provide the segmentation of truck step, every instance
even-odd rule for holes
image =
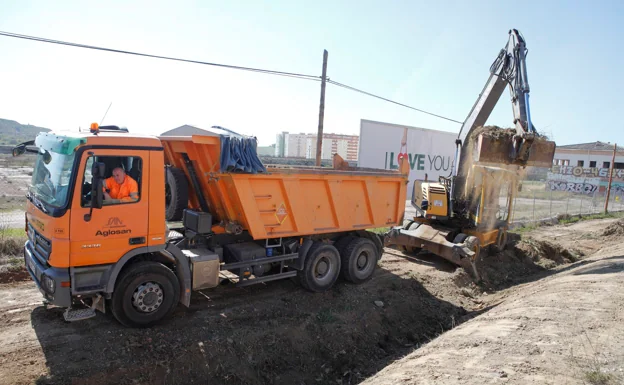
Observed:
[[[96,312],[95,309],[91,308],[77,309],[73,309],[67,308],[63,315],[66,322],[71,322],[83,320],[91,318],[96,316]]]

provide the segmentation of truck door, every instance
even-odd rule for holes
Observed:
[[[70,240],[70,265],[74,267],[114,263],[131,249],[147,246],[148,226],[149,173],[147,171],[149,164],[149,152],[137,150],[107,150],[85,151],[82,156],[71,209]],[[108,196],[101,209],[94,209],[88,222],[84,216],[90,212],[91,170],[94,161],[105,163],[105,186]]]

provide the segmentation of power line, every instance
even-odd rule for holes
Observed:
[[[291,77],[306,80],[321,81],[321,77],[319,76],[257,68],[231,65],[180,58],[129,51],[102,47],[38,37],[8,32],[0,31],[0,36],[10,37],[41,42],[68,46],[130,55],[183,62],[219,67],[223,68],[241,70],[280,76]],[[328,77],[327,83],[369,96],[435,117],[456,123],[463,124],[462,122],[430,112],[398,102],[389,99],[348,85],[331,80]]]
[[[398,102],[389,99],[384,97],[373,94],[369,92],[364,91],[351,86],[346,85],[332,80],[327,80],[328,83],[341,87],[379,99],[407,108],[426,114],[442,119],[456,123],[463,124],[463,122],[459,121],[433,113],[414,107]]]
[[[298,78],[308,80],[320,81],[320,77],[318,76],[272,70],[223,64],[194,60],[158,55],[135,52],[102,47],[82,44],[63,41],[44,38],[0,31],[0,35],[28,40],[68,46],[117,53],[153,58],[168,60],[191,63],[206,65],[224,68],[242,70],[261,73]]]

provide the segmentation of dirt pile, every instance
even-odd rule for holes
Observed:
[[[530,277],[560,265],[572,263],[582,258],[582,253],[569,250],[557,244],[548,241],[526,238],[511,242],[503,252],[495,253],[484,248],[477,264],[481,279],[480,286],[482,290],[500,290],[524,282]],[[460,287],[470,287],[473,283],[472,276],[461,267],[456,273],[453,280]]]
[[[516,133],[516,130],[512,128],[502,128],[494,125],[492,126],[484,126],[475,128],[474,133],[475,138],[481,134],[490,138],[498,140],[503,140],[507,139],[511,140]]]
[[[624,219],[621,219],[611,224],[604,229],[601,236],[610,238],[615,237],[619,237],[623,235],[624,235]]]
[[[520,241],[515,247],[515,249],[529,257],[534,261],[546,268],[550,268],[558,265],[571,263],[576,261],[582,256],[565,248],[558,244],[543,240],[537,240],[532,238],[528,238]]]

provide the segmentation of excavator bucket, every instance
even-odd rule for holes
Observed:
[[[546,140],[540,137],[536,137],[530,145],[528,158],[525,160],[514,160],[511,156],[513,145],[513,136],[507,135],[494,135],[480,134],[476,144],[474,160],[478,162],[501,164],[517,164],[523,166],[539,167],[550,168],[552,165],[556,146],[555,142]]]

